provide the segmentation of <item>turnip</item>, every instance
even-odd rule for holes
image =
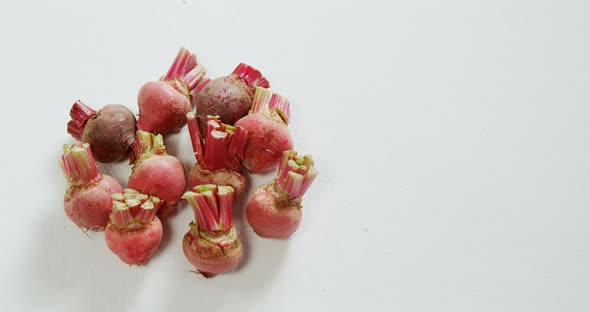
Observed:
[[[110,216],[110,220],[105,231],[105,239],[108,247],[115,254],[125,263],[131,265],[143,265],[147,263],[160,245],[163,233],[162,225],[156,214],[162,203],[159,198],[142,194],[132,189],[125,189],[123,193],[116,193],[112,195],[112,210]]]
[[[183,238],[183,252],[190,263],[195,266],[200,273],[207,277],[234,270],[240,262],[243,254],[243,249],[241,241],[235,228],[232,223],[232,208],[234,197],[234,189],[230,186],[200,185],[187,192],[183,196],[194,210],[196,222],[190,222],[190,229]]]
[[[101,230],[105,228],[108,222],[111,209],[111,195],[115,193],[123,190],[118,181],[107,175],[101,175],[99,172],[88,143],[82,143],[84,144],[64,145],[60,165],[68,181],[67,187],[64,198],[64,208],[67,216],[80,228],[94,230]]]
[[[129,109],[122,105],[116,104],[110,104],[105,106],[97,112],[79,100],[73,104],[70,113],[71,119],[68,123],[67,130],[76,140],[89,144],[94,156],[97,161],[104,163],[108,163],[121,160],[127,157],[130,151],[135,138],[136,124],[136,120],[134,115]]]
[[[186,180],[184,168],[181,162],[175,157],[167,154],[165,148],[162,135],[157,135],[143,131],[138,130],[135,142],[133,146],[132,161],[133,165],[131,174],[128,181],[128,187],[148,195],[155,196],[162,200],[163,204],[160,210],[160,216],[165,216],[172,211],[180,200],[186,188]]]
[[[191,109],[191,103],[192,99],[210,80],[204,77],[206,72],[202,66],[197,63],[196,56],[186,49],[182,47],[176,57],[167,74],[158,81],[149,82],[143,85],[140,90],[138,95],[139,117],[137,124],[138,129],[149,132],[153,132],[163,134],[177,132],[186,124],[186,115]]]
[[[233,186],[237,196],[245,189],[246,179],[240,171],[240,165],[238,156],[242,156],[247,137],[247,133],[240,127],[235,127],[221,123],[218,116],[207,116],[207,125],[206,140],[204,140],[200,132],[194,113],[191,112],[187,114],[187,124],[197,162],[190,171],[188,179],[189,190],[198,185],[209,184]]]
[[[259,71],[248,65],[240,63],[229,76],[219,77],[212,80],[196,95],[194,100],[200,128],[201,132],[205,133],[206,125],[206,115],[218,116],[223,124],[234,125],[238,120],[247,114],[250,109],[256,87],[269,88],[269,82],[262,75]]]
[[[290,106],[288,100],[282,96],[263,88],[257,87],[251,109],[248,115],[236,122],[235,126],[244,128],[248,132],[248,137],[243,156],[241,158],[243,166],[251,173],[255,173],[276,168],[283,152],[293,148],[292,138],[287,128],[288,123],[290,119]]]
[[[318,173],[314,166],[314,162],[311,156],[307,155],[303,157],[297,155],[295,151],[290,150],[284,152],[276,178],[269,183],[258,188],[248,203],[246,209],[246,216],[249,223],[256,234],[262,237],[269,238],[285,239],[291,236],[297,229],[301,222],[301,198],[314,180]]]

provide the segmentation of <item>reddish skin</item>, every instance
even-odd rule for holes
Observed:
[[[243,249],[241,241],[239,238],[232,244],[229,246],[219,246],[203,239],[199,239],[190,231],[185,234],[183,241],[183,251],[185,256],[191,264],[195,266],[199,271],[205,273],[204,275],[208,277],[217,274],[233,271],[240,263],[243,253]]]
[[[122,187],[117,180],[104,174],[101,179],[95,184],[78,187],[68,187],[64,199],[64,208],[67,216],[78,226],[85,229],[96,230],[102,230],[107,226],[109,219],[109,214],[112,208],[112,202],[111,195],[115,193],[124,191]]]
[[[261,191],[257,190],[257,194],[251,198],[246,207],[246,216],[248,221],[255,233],[259,236],[264,238],[287,239],[297,230],[301,222],[302,215],[300,201],[296,201],[287,202],[279,199],[276,193],[268,191]]]
[[[137,128],[142,131],[164,134],[178,132],[186,123],[186,115],[191,109],[191,104],[187,96],[183,94],[166,82],[162,81],[152,81],[143,85],[138,94],[139,118],[137,124]]]
[[[241,118],[247,115],[252,104],[255,88],[249,86],[241,79],[236,79],[236,75],[231,75],[224,77],[219,77],[210,81],[198,95],[194,99],[200,129],[202,133],[206,133],[206,116],[211,115],[213,116],[218,115],[222,123],[226,124],[233,125]]]
[[[157,155],[147,158],[135,164],[128,181],[128,187],[136,190],[144,194],[156,196],[165,202],[158,212],[159,216],[165,216],[172,211],[180,200],[186,188],[186,178],[184,168],[181,162],[175,157],[168,155]]]
[[[234,188],[236,196],[242,193],[245,187],[246,179],[243,174],[237,171],[226,169],[213,170],[213,171],[202,168],[198,163],[193,166],[189,174],[188,181],[189,190],[198,185],[211,184],[228,186],[232,186]]]
[[[293,149],[293,144],[291,136],[286,126],[267,117],[261,114],[252,114],[246,116],[238,121],[235,125],[236,127],[240,126],[245,128],[248,132],[248,141],[245,148],[242,164],[250,173],[257,173],[276,168],[282,156],[283,151]]]
[[[89,119],[85,123],[81,142],[89,143],[95,160],[104,163],[108,163],[121,160],[127,157],[135,140],[136,122],[134,114],[125,106],[117,104],[111,104],[104,107]]]
[[[149,225],[136,230],[121,230],[112,224],[109,224],[105,231],[105,239],[110,250],[114,253],[125,263],[131,265],[143,265],[148,262],[160,245],[163,233],[162,224],[156,216]]]

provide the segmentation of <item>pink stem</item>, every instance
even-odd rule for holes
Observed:
[[[217,198],[216,194],[217,190],[215,187],[214,189],[206,191],[201,193],[207,202],[208,207],[217,223],[219,223],[219,206],[217,202]]]
[[[144,224],[148,224],[152,222],[163,202],[158,198],[153,196],[140,205],[138,210],[134,218],[139,222]]]
[[[289,166],[289,161],[291,161],[294,157],[298,156],[296,152],[292,150],[288,150],[283,152],[282,158],[278,168],[277,175],[275,179],[276,182],[280,184],[281,183],[285,180],[289,171],[292,167],[293,166]]]
[[[296,194],[298,198],[302,197],[306,192],[317,176],[318,175],[318,171],[313,167],[305,174],[304,179],[299,190],[298,194]]]
[[[194,192],[188,191],[181,197],[184,199],[190,204],[194,211],[196,220],[199,228],[210,231],[215,231],[219,229],[218,218],[215,217],[207,199],[206,196],[215,196],[218,188],[214,185],[201,185],[194,188]]]
[[[207,118],[207,127],[206,131],[207,135],[207,140],[210,133],[215,130],[219,130],[222,131],[222,124],[218,116],[212,116],[208,115]]]
[[[77,100],[71,108],[70,113],[71,120],[67,123],[67,132],[75,138],[76,140],[81,141],[84,128],[87,120],[96,114],[96,111],[89,107],[79,100]]]
[[[272,96],[272,92],[264,88],[260,87],[256,87],[256,88],[251,108],[249,113],[251,114],[260,113],[264,113],[269,114],[269,106],[270,100]]]
[[[132,223],[134,219],[131,213],[131,209],[128,207],[125,209],[117,210],[113,209],[111,213],[111,222],[117,226],[119,228],[126,228]]]
[[[195,97],[196,96],[200,93],[211,80],[211,79],[205,77],[198,81],[196,85],[191,89],[191,96]]]
[[[89,144],[84,143],[82,144],[75,144],[71,146],[64,145],[63,150],[63,154],[61,158],[61,167],[68,180],[72,184],[77,186],[95,183],[102,178],[92,154]]]
[[[218,186],[218,195],[220,215],[219,220],[219,226],[220,230],[226,230],[231,228],[233,224],[232,223],[232,210],[234,195],[234,191],[233,187],[229,186]]]
[[[243,127],[239,126],[234,128],[234,131],[229,144],[228,151],[228,167],[229,167],[235,170],[239,170],[239,161],[238,157],[243,158],[244,154],[245,147],[247,140],[248,136],[248,132]]]
[[[318,172],[315,168],[313,159],[308,155],[303,156],[305,157],[298,156],[295,151],[290,150],[284,152],[275,180],[280,189],[288,195],[290,199],[299,198],[303,196],[318,174]]]
[[[188,88],[191,92],[204,77],[206,73],[205,69],[202,65],[198,64],[197,65],[183,76],[182,79],[187,86]]]
[[[136,139],[133,144],[132,148],[133,152],[131,159],[131,163],[136,162],[139,158],[143,158],[148,157],[154,155],[165,155],[166,153],[162,135],[158,134],[158,135],[140,130],[136,131]]]
[[[269,109],[273,110],[274,109],[281,117],[285,123],[286,124],[288,124],[290,120],[290,104],[288,100],[283,96],[275,93],[276,94],[272,94],[269,105]]]
[[[203,166],[210,170],[215,170],[224,168],[228,158],[227,154],[230,138],[229,133],[215,130],[209,132],[205,145],[206,147]]]
[[[145,195],[133,189],[125,189],[123,193],[116,193],[111,196],[113,200],[111,216],[111,223],[120,229],[135,229],[143,227],[151,223],[157,212],[163,202],[158,197]]]
[[[204,163],[203,156],[204,152],[202,136],[199,129],[195,113],[189,112],[187,115],[187,121],[188,129],[192,144],[195,157],[198,163],[202,164]]]
[[[269,88],[270,86],[268,81],[259,71],[252,67],[244,63],[240,63],[234,70],[232,74],[245,81],[247,85],[254,87],[258,87]]]
[[[170,80],[178,78],[182,78],[184,75],[195,67],[197,63],[196,60],[196,56],[186,49],[181,47],[178,53],[169,70],[163,80]]]

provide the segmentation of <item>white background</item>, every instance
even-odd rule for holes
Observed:
[[[2,218],[0,303],[3,311],[43,310],[48,311],[335,311],[590,311],[590,59],[590,6],[587,1],[239,1],[63,1],[55,3],[27,0],[0,3],[0,69],[2,152]],[[181,239],[193,214],[186,206],[166,224],[164,241],[157,256],[145,267],[127,267],[108,251],[102,233],[85,235],[64,216],[62,198],[66,183],[58,164],[62,144],[75,142],[65,131],[69,108],[77,98],[96,108],[108,103],[124,103],[137,113],[136,95],[140,85],[165,73],[180,45],[194,51],[212,78],[230,73],[240,61],[258,67],[271,82],[272,89],[291,99],[293,120],[290,128],[298,151],[314,155],[320,175],[304,199],[304,215],[300,230],[287,241],[264,240],[255,236],[242,217],[243,202],[235,208],[236,221],[248,251],[239,271],[205,280],[189,272],[192,268],[181,253]],[[181,158],[187,170],[194,162],[185,128],[181,133],[166,138],[169,152]],[[130,166],[122,163],[100,168],[125,184]],[[253,186],[267,182],[271,173],[252,178]]]

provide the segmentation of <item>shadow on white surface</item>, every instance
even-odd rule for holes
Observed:
[[[31,237],[35,238],[29,243],[28,256],[29,262],[26,266],[30,271],[22,273],[28,276],[30,281],[39,287],[46,288],[41,297],[37,296],[27,304],[33,305],[37,309],[41,308],[45,310],[74,310],[85,311],[106,308],[109,301],[114,302],[121,310],[125,310],[133,303],[135,294],[141,290],[141,284],[133,279],[119,278],[111,266],[121,264],[116,256],[108,257],[108,251],[103,233],[89,232],[85,234],[66,217],[62,209],[53,209],[51,213],[39,218]],[[125,293],[115,296],[109,295],[116,283],[116,289],[126,289]],[[60,229],[59,234],[52,240],[48,233],[57,233],[56,229]]]

